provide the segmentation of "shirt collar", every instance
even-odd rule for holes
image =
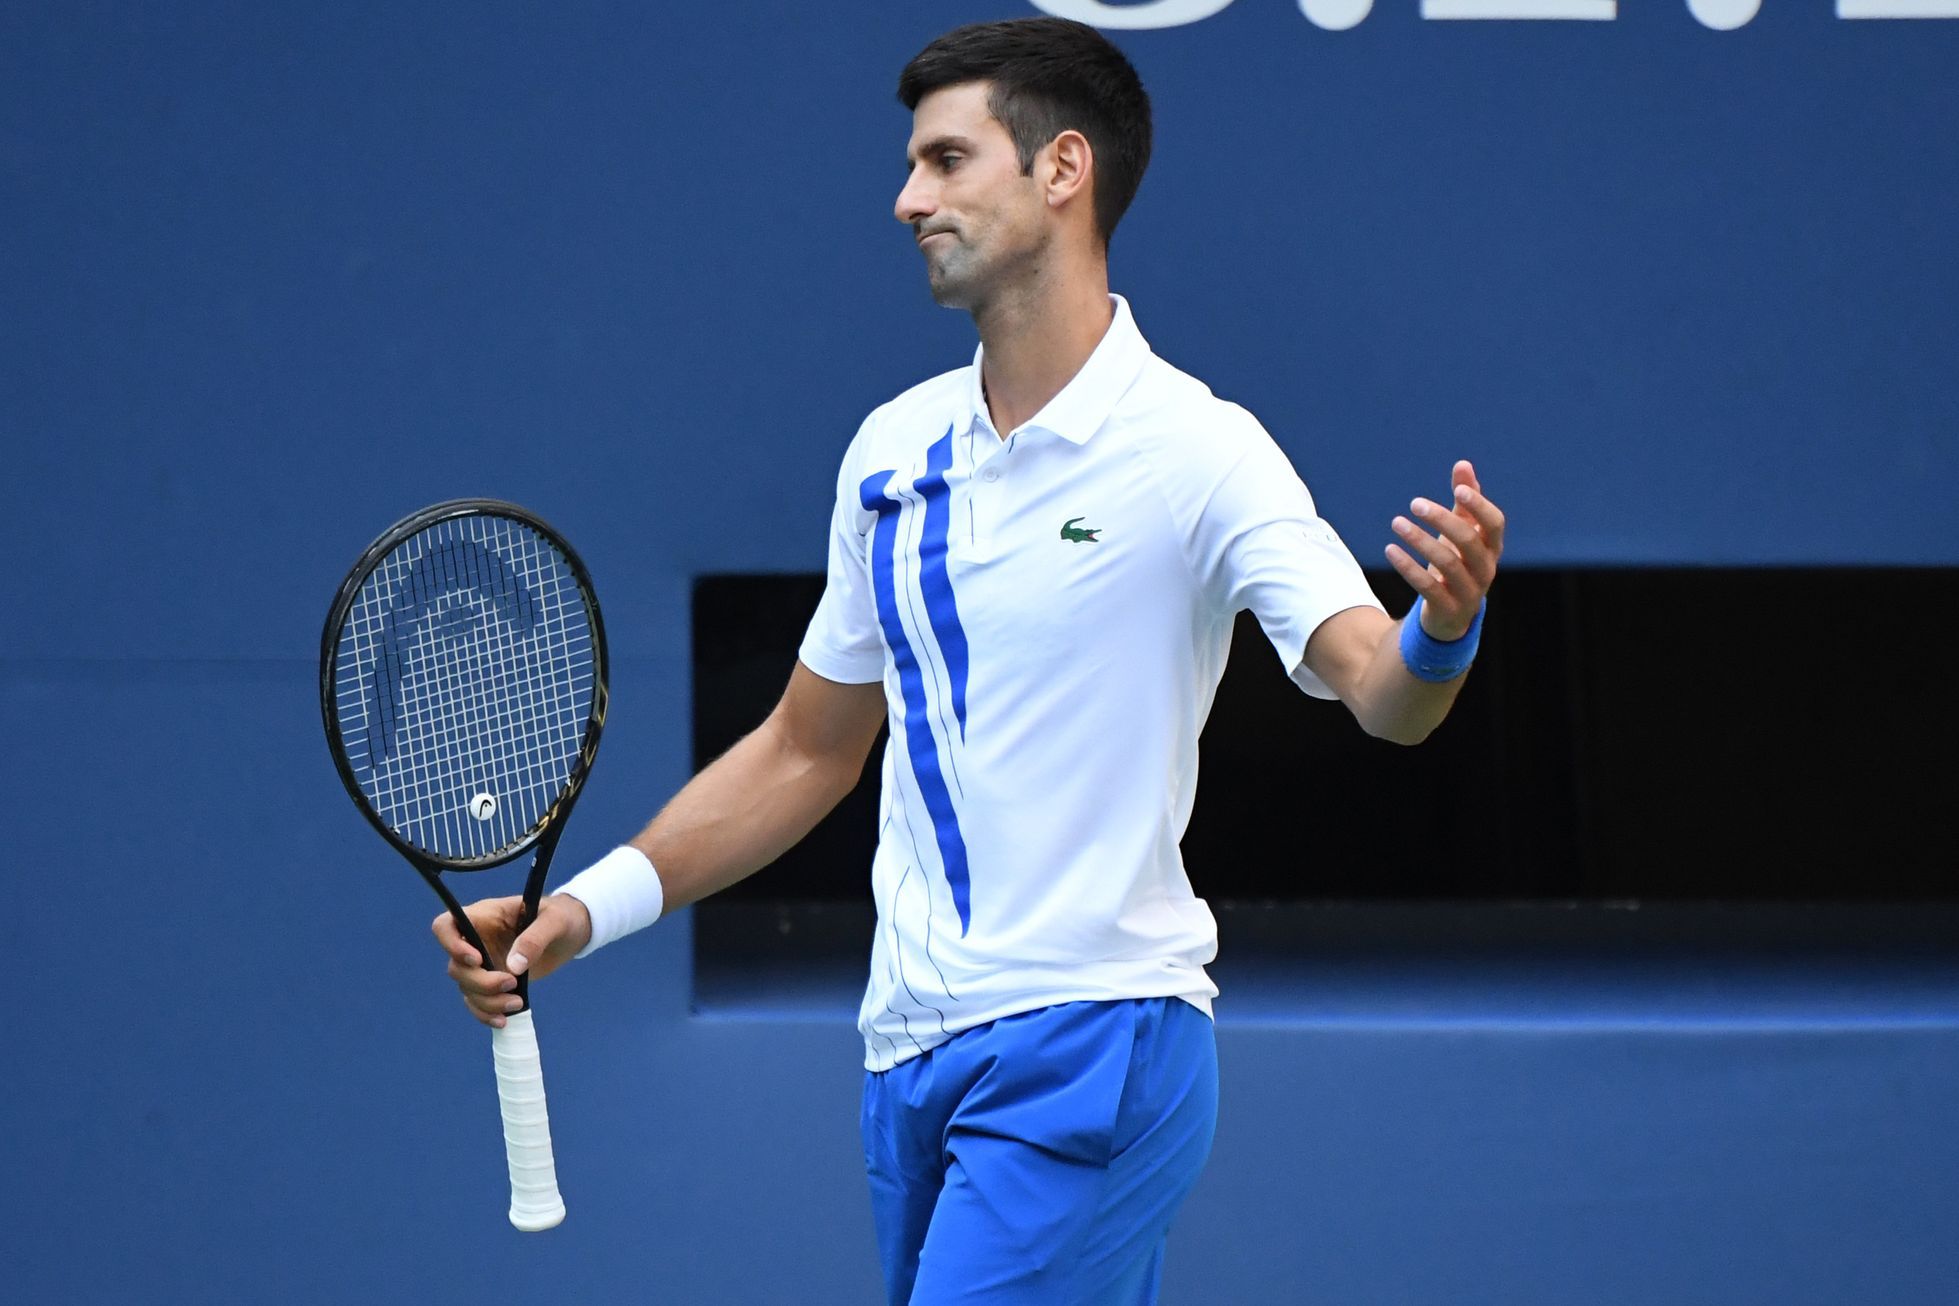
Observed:
[[[1120,295],[1110,294],[1114,317],[1104,336],[1078,373],[1023,428],[1045,429],[1077,445],[1083,445],[1105,423],[1116,404],[1136,380],[1152,352],[1136,326],[1127,301]],[[973,425],[991,429],[981,378],[984,349],[982,344],[975,352],[969,385],[969,401]]]

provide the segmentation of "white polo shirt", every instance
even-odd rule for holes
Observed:
[[[1216,989],[1203,968],[1216,954],[1216,922],[1187,879],[1179,846],[1194,801],[1200,733],[1225,664],[1235,613],[1253,609],[1291,677],[1312,695],[1333,696],[1301,663],[1308,638],[1322,620],[1348,607],[1379,606],[1349,551],[1316,512],[1307,488],[1255,417],[1152,354],[1122,298],[1113,296],[1114,322],[1081,371],[1041,412],[1003,439],[994,429],[980,388],[980,362],[920,384],[869,414],[847,451],[838,480],[825,592],[799,653],[812,672],[839,683],[883,682],[890,713],[873,881],[879,923],[859,1022],[870,1070],[887,1069],[978,1023],[1066,1001],[1176,996],[1208,1012]]]

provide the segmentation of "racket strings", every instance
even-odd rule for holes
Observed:
[[[586,597],[567,561],[545,537],[508,518],[480,515],[442,521],[404,542],[375,567],[356,597],[340,639],[336,690],[346,752],[359,786],[379,817],[409,843],[438,857],[459,860],[491,856],[518,843],[537,827],[571,783],[592,710],[597,673]],[[494,810],[473,813],[472,802],[487,794]]]
[[[441,824],[463,849],[475,854],[514,841],[542,815],[541,791],[555,792],[569,776],[567,740],[583,721],[565,719],[566,697],[558,677],[511,677],[511,622],[488,612],[489,620],[457,620],[456,599],[438,603],[420,629],[403,695],[409,729],[411,800],[425,806],[446,788],[443,761],[460,761],[465,775],[478,777],[479,791],[502,797],[491,820],[480,821],[461,810],[471,796],[435,806]],[[461,596],[471,607],[492,579],[483,575],[480,553],[470,552],[462,578],[475,593]],[[545,656],[524,659],[529,670],[549,672],[553,630],[548,624],[541,645]],[[530,726],[535,747],[508,747],[513,733]],[[533,799],[525,807],[509,801],[513,791]],[[535,568],[526,568],[522,580],[535,583]]]
[[[479,526],[493,521],[499,532],[498,553],[522,561],[517,579],[528,596],[546,582],[556,603],[547,603],[543,636],[533,647],[513,646],[524,657],[516,669],[510,664],[511,636],[524,630],[519,611],[503,613],[512,620],[432,621],[423,628],[425,641],[442,646],[428,649],[421,660],[447,709],[468,770],[486,777],[484,792],[508,794],[513,791],[534,798],[553,796],[570,779],[569,761],[584,722],[566,689],[570,682],[553,664],[552,650],[569,648],[562,627],[562,587],[555,583],[561,568],[539,568],[542,557],[534,547],[518,548],[507,523],[497,519],[476,519]],[[508,844],[541,819],[545,804],[524,809],[501,803],[488,829],[497,845]],[[471,552],[467,577],[479,595],[491,587],[495,578],[483,575],[484,553]],[[513,733],[530,729],[533,747],[505,747]],[[463,820],[450,803],[445,819],[452,825]],[[536,541],[525,531],[521,544],[534,546]],[[535,674],[512,676],[513,669]]]

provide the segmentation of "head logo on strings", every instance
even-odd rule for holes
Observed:
[[[393,579],[376,640],[378,651],[371,665],[367,697],[375,724],[369,735],[369,765],[375,767],[400,752],[401,735],[415,726],[418,705],[432,693],[496,693],[497,685],[466,684],[473,650],[484,640],[508,638],[509,633],[529,634],[538,622],[537,605],[529,589],[495,551],[465,539],[451,539],[423,555]]]

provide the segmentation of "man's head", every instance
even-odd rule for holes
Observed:
[[[926,251],[935,294],[942,302],[971,308],[973,297],[1018,263],[1044,259],[1054,241],[1077,233],[1102,255],[1140,183],[1151,152],[1151,105],[1132,65],[1106,38],[1084,24],[1049,17],[960,27],[932,42],[908,64],[899,78],[898,97],[915,115],[908,155],[912,175],[897,200],[896,215],[913,227]]]

